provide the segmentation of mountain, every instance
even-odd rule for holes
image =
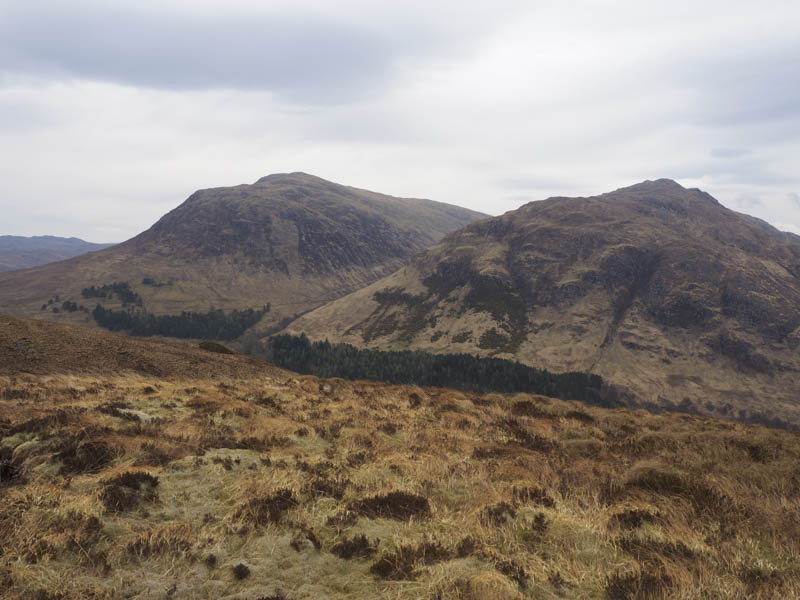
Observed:
[[[589,198],[554,198],[530,203],[499,217],[481,220],[451,234],[388,277],[306,315],[291,324],[287,331],[367,347],[414,348],[437,352],[467,352],[511,358],[553,371],[591,370],[616,386],[631,405],[669,408],[757,420],[781,419],[800,425],[800,399],[797,395],[800,357],[800,239],[752,217],[731,211],[699,189],[685,189],[674,181],[658,179]]]
[[[465,209],[427,200],[397,198],[332,183],[303,173],[269,175],[251,185],[199,190],[140,235],[112,248],[45,266],[0,275],[0,312],[77,322],[94,322],[88,313],[98,302],[111,312],[104,317],[109,327],[130,326],[121,311],[133,307],[152,315],[179,315],[184,311],[205,313],[211,309],[263,310],[270,307],[258,325],[263,329],[360,288],[399,268],[410,256],[440,240],[443,235],[485,215]],[[142,331],[163,330],[173,334],[178,330],[158,324]],[[246,316],[245,326],[261,315],[258,311],[253,318]],[[239,333],[243,327],[233,327],[231,335]]]
[[[137,339],[82,327],[0,316],[0,595],[4,600],[158,598],[389,600],[520,600],[536,598],[770,598],[800,598],[797,544],[800,537],[800,435],[789,432],[692,416],[606,409],[529,394],[500,395],[301,376],[242,356],[210,353],[193,344]]]
[[[0,272],[29,268],[63,260],[76,256],[110,247],[113,244],[99,244],[87,242],[75,237],[67,238],[52,236],[37,236],[29,237],[5,235],[0,237]]]

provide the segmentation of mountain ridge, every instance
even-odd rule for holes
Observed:
[[[534,201],[501,216],[480,220],[452,233],[385,279],[299,318],[286,331],[374,348],[411,348],[437,352],[469,352],[510,358],[553,371],[592,370],[630,393],[630,401],[652,407],[689,404],[704,413],[737,415],[739,411],[771,412],[800,423],[800,411],[792,383],[800,365],[796,355],[800,339],[800,242],[761,221],[729,210],[704,191],[684,188],[672,180],[655,180],[595,196]]]

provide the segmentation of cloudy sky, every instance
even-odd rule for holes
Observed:
[[[438,2],[183,0],[0,0],[0,234],[76,236],[99,242],[121,241],[145,229],[196,189],[248,183],[274,172],[305,171],[337,182],[400,196],[426,197],[497,214],[550,195],[593,195],[647,179],[670,177],[689,187],[701,187],[731,208],[763,218],[782,229],[800,233],[800,2],[794,0],[737,1],[633,0]]]

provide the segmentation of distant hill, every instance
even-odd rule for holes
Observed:
[[[617,387],[631,404],[689,410],[747,420],[784,419],[800,425],[800,398],[797,394],[800,374],[800,239],[752,217],[728,210],[705,192],[658,179],[590,198],[556,198],[530,203],[507,214],[473,223],[450,235],[387,278],[299,318],[287,331],[371,348],[420,349],[441,353],[466,352],[517,359],[527,364],[556,371],[592,371]]]
[[[30,237],[6,235],[0,237],[0,272],[24,269],[59,261],[83,254],[107,248],[114,244],[100,244],[87,242],[75,237],[67,238],[52,236],[36,236]]]
[[[76,322],[95,322],[88,311],[102,303],[106,322],[118,324],[130,307],[151,315],[179,315],[185,311],[206,313],[212,309],[270,310],[254,317],[264,329],[371,283],[401,266],[410,256],[440,240],[442,236],[485,215],[467,209],[428,200],[397,198],[337,184],[303,173],[269,175],[250,185],[199,190],[144,232],[126,242],[99,252],[40,267],[0,275],[0,312]],[[140,324],[140,331],[179,331],[180,327]],[[240,321],[248,326],[253,318]]]

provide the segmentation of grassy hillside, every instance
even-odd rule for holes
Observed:
[[[533,202],[501,216],[475,222],[449,235],[388,277],[298,318],[284,331],[368,348],[421,350],[438,353],[467,353],[506,358],[555,372],[588,371],[595,373],[627,395],[629,405],[673,410],[687,406],[701,414],[745,421],[779,418],[792,427],[800,427],[797,376],[800,366],[800,239],[753,218],[727,209],[705,192],[658,179],[589,198],[554,198]]]
[[[412,255],[440,240],[444,235],[486,215],[463,208],[429,200],[393,197],[329,182],[304,173],[269,175],[250,185],[199,190],[141,234],[112,248],[53,264],[0,275],[0,310],[5,313],[64,322],[96,324],[87,312],[60,310],[63,302],[83,304],[90,312],[99,301],[107,311],[125,309],[124,299],[112,291],[122,285],[139,299],[138,308],[159,316],[179,316],[182,312],[205,313],[214,309],[256,310],[270,303],[272,309],[256,326],[262,331],[362,287],[399,268]],[[83,290],[95,290],[99,294],[87,299]]]
[[[6,598],[393,598],[463,599],[506,598],[788,598],[800,595],[800,437],[793,433],[681,415],[604,409],[531,395],[491,395],[300,376],[243,357],[83,330],[7,319],[0,323],[0,359],[24,343],[34,354],[56,337],[68,345],[98,334],[91,349],[102,357],[89,373],[81,357],[40,356],[34,374],[5,366],[0,382],[0,593]]]

